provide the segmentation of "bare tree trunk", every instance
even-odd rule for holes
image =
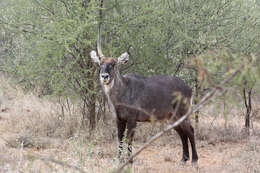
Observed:
[[[96,94],[94,93],[92,94],[90,94],[89,99],[88,109],[89,117],[89,122],[90,127],[89,128],[91,134],[94,129],[95,131],[96,125]],[[94,85],[94,80],[93,83]]]
[[[88,116],[87,109],[87,99],[85,96],[83,100],[82,116],[82,126],[83,128],[87,128],[88,124],[88,118],[87,114]]]
[[[96,127],[96,99],[97,95],[95,91],[96,91],[95,84],[95,80],[96,68],[92,62],[90,61],[86,61],[86,63],[83,59],[83,61],[79,62],[81,68],[84,69],[89,69],[89,71],[85,72],[83,70],[82,75],[82,76],[87,78],[88,79],[87,83],[82,83],[78,81],[78,85],[82,88],[81,90],[82,102],[83,100],[82,117],[83,115],[82,124],[83,128],[85,128],[89,127],[89,131],[91,135],[91,133]],[[88,52],[89,52],[87,48],[85,50],[84,48],[84,53],[86,56]]]
[[[96,127],[96,93],[86,93],[83,99],[83,100],[82,117],[83,115],[82,124],[83,128],[89,128],[89,134],[91,135],[93,131]]]
[[[248,134],[249,136],[250,134],[250,130],[249,132],[250,124],[250,118],[252,110],[251,97],[252,92],[252,88],[249,88],[249,90],[246,89],[246,87],[244,87],[243,92],[244,103],[246,108],[245,123],[245,127]]]
[[[224,94],[223,97],[223,111],[224,121],[225,119],[224,126],[226,130],[228,126],[228,122],[227,107],[226,98],[226,94]]]

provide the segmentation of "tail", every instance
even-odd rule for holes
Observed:
[[[193,96],[191,96],[189,105],[188,112],[191,111],[193,104]],[[187,119],[191,118],[190,117],[189,115]],[[186,111],[186,113],[187,113],[187,112]]]
[[[190,111],[193,105],[193,96],[191,96],[190,100],[189,111]]]

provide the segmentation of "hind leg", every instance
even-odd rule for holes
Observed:
[[[180,137],[182,142],[183,149],[183,153],[181,161],[185,163],[188,159],[189,161],[189,156],[188,141],[188,137],[184,132],[181,127],[179,127],[175,128],[175,129]]]
[[[182,125],[181,123],[181,127],[184,132],[187,136],[191,144],[192,152],[192,162],[194,163],[198,161],[198,156],[197,154],[195,141],[194,130],[189,121],[184,121]]]

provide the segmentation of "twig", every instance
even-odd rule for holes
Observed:
[[[80,168],[79,167],[68,164],[62,161],[51,158],[47,158],[42,156],[30,155],[26,156],[29,158],[31,158],[36,160],[40,160],[54,163],[62,166],[63,167],[64,167],[78,171],[81,173],[87,173],[87,172]]]
[[[178,75],[176,74],[179,73],[180,69],[185,65],[183,64],[185,63],[181,62],[177,65],[175,72],[174,71],[174,75]]]
[[[49,7],[48,9],[47,5],[45,6],[38,1],[39,0],[34,0],[38,5],[47,11],[52,15],[55,15],[54,11],[52,11]]]
[[[212,88],[210,92],[209,92],[202,98],[198,104],[190,108],[188,112],[179,119],[173,123],[174,124],[169,125],[160,132],[155,135],[147,142],[137,151],[123,164],[115,171],[118,173],[120,173],[127,164],[135,157],[139,154],[145,149],[153,142],[167,132],[180,124],[191,114],[197,111],[203,107],[204,107],[207,102],[214,96],[217,91],[218,90],[223,88],[220,87],[229,81],[237,75],[242,68],[241,67],[234,71],[226,80],[225,80],[219,85]],[[140,108],[136,109],[139,110],[140,110]],[[146,111],[141,111],[144,112]],[[131,108],[133,108],[132,106]]]

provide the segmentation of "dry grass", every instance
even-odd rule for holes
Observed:
[[[72,107],[74,117],[71,113],[61,114],[60,105],[51,101],[48,99],[40,99],[31,93],[24,94],[21,89],[10,86],[9,82],[2,82],[0,88],[0,121],[1,126],[0,133],[4,134],[2,138],[9,146],[14,147],[19,147],[20,144],[23,143],[24,147],[31,147],[44,148],[49,147],[52,143],[56,143],[58,139],[63,139],[71,137],[76,132],[78,125],[81,120],[78,112],[76,106]],[[1,79],[3,81],[7,81],[2,79]]]
[[[37,172],[41,173],[52,172],[79,172],[69,166],[76,167],[90,173],[105,172],[111,172],[118,166],[117,155],[117,137],[115,121],[109,118],[107,122],[100,121],[94,136],[90,139],[86,131],[81,131],[78,124],[81,120],[77,104],[71,104],[70,110],[65,111],[64,115],[61,114],[60,105],[47,99],[40,99],[32,94],[25,94],[18,88],[11,87],[7,80],[1,80],[6,82],[0,83],[0,172],[24,172],[32,173]],[[259,172],[260,168],[260,117],[259,113],[260,103],[257,97],[254,106],[253,127],[250,131],[252,135],[248,139],[243,129],[244,121],[242,114],[243,109],[239,107],[232,107],[224,117],[222,107],[215,104],[201,112],[199,125],[196,130],[197,146],[198,152],[200,159],[197,166],[192,166],[189,161],[185,166],[180,164],[182,152],[181,142],[177,134],[173,131],[168,133],[153,144],[136,158],[133,166],[126,169],[126,172],[140,173],[171,172],[200,172],[204,173],[213,172],[223,173],[234,172],[244,173]],[[134,148],[139,148],[152,136],[158,132],[163,128],[164,124],[157,123],[151,124],[148,123],[138,124],[135,137]],[[54,163],[53,160],[59,161],[60,163]]]

